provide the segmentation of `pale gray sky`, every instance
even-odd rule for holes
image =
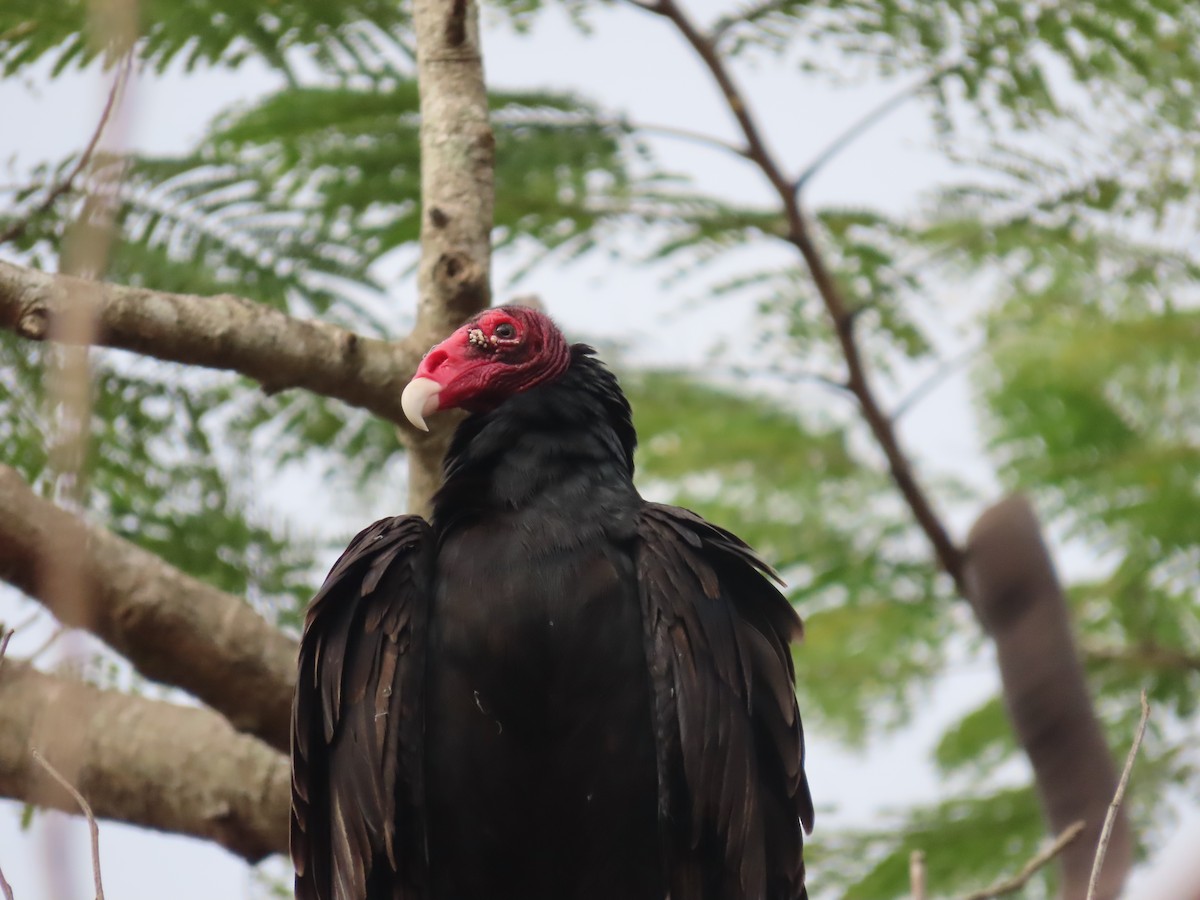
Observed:
[[[622,7],[597,7],[591,37],[581,37],[554,8],[544,13],[531,36],[517,36],[488,18],[485,65],[490,84],[506,88],[571,88],[636,121],[708,131],[719,137],[735,138],[733,122],[696,60],[665,24]],[[701,294],[702,280],[664,291],[657,274],[596,258],[566,267],[543,266],[518,289],[537,292],[567,330],[629,342],[634,359],[698,366],[715,341],[745,333],[753,315],[747,303],[689,304]],[[820,810],[818,822],[872,822],[881,810],[938,794],[939,778],[926,759],[943,727],[990,695],[997,683],[989,652],[965,657],[928,697],[913,725],[860,757],[810,731],[810,775]],[[106,821],[101,828],[106,893],[115,900],[237,898],[262,894],[252,873],[234,857],[202,841],[160,836]],[[811,187],[812,203],[873,206],[895,213],[910,208],[920,193],[949,175],[945,164],[927,148],[931,138],[923,108],[912,105],[900,110],[841,155]],[[738,71],[775,149],[797,171],[836,133],[898,87],[880,82],[838,91],[769,57]],[[107,89],[95,71],[47,83],[41,66],[23,79],[0,82],[0,119],[15,126],[0,130],[0,164],[60,158],[85,144]],[[175,69],[160,79],[140,79],[130,97],[131,142],[140,149],[166,153],[182,151],[198,139],[210,117],[233,102],[247,102],[278,86],[271,74],[249,65],[237,73],[210,72],[184,77]],[[903,437],[924,468],[964,479],[986,493],[993,487],[971,414],[965,377],[952,378],[903,421]],[[39,813],[30,832],[20,832],[16,807],[0,803],[0,863],[20,900],[50,897],[42,876],[44,855],[73,847],[75,897],[90,896],[86,830],[78,822],[65,826],[66,838],[47,836],[45,825],[61,817]],[[707,148],[663,139],[657,144],[665,160],[734,198],[770,200],[760,176],[746,164]],[[300,525],[348,537],[362,523],[387,510],[386,491],[376,510],[336,508],[336,515]],[[950,296],[939,298],[945,321],[937,334],[952,353],[956,338],[952,325],[970,300]],[[16,657],[36,646],[50,626],[47,618],[15,641],[10,651]],[[0,594],[0,620],[20,620],[31,606]],[[408,311],[415,305],[412,282],[395,284],[395,301]],[[292,485],[269,493],[280,510],[294,515],[302,506],[287,501]],[[497,287],[503,289],[515,266],[502,258],[496,263]],[[832,402],[808,389],[792,393],[791,402]],[[951,509],[949,517],[959,531],[969,522],[971,509]],[[313,483],[310,493],[334,503],[331,487]],[[1087,569],[1093,561],[1071,555],[1067,568]],[[708,0],[691,6],[715,11],[723,4]],[[925,370],[917,370],[907,380],[919,381]],[[322,508],[307,497],[303,508]]]

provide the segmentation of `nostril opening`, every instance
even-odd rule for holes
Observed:
[[[429,353],[424,359],[422,367],[426,372],[433,372],[439,367],[448,359],[449,355],[444,349],[436,348]]]

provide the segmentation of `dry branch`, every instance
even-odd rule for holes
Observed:
[[[295,646],[292,641],[256,614],[245,602],[181,573],[154,555],[102,529],[86,526],[72,515],[35,495],[12,469],[0,465],[0,578],[43,602],[63,623],[90,631],[128,659],[144,677],[182,688],[225,715],[235,727],[259,736],[282,751],[288,749],[291,690],[294,683]],[[53,547],[65,548],[80,562],[83,580],[91,592],[90,603],[55,605],[58,592],[48,588],[55,574],[44,569]]]
[[[0,674],[0,794],[26,802],[72,812],[77,810],[75,798],[36,768],[30,749],[40,749],[48,759],[55,760],[55,735],[67,729],[77,737],[80,751],[72,761],[78,791],[88,797],[96,816],[210,840],[252,862],[286,849],[290,775],[287,758],[253,737],[235,731],[224,718],[207,709],[185,707],[102,689],[68,678],[43,674],[22,661],[9,660]]]
[[[421,121],[421,258],[418,271],[419,304],[414,337],[424,350],[451,331],[490,302],[490,234],[493,222],[494,188],[494,141],[483,74],[477,4],[472,0],[416,0],[413,5],[413,20],[416,39]],[[406,431],[409,460],[409,511],[427,513],[429,501],[442,479],[442,461],[456,418],[440,416],[429,434]]]
[[[1095,900],[1103,865],[1115,823],[1127,786],[1135,760],[1144,736],[1150,712],[1146,690],[1143,689],[1140,696],[1141,716],[1116,790],[1107,812],[1095,855],[1087,893],[1087,900]]]
[[[32,753],[34,760],[65,790],[70,794],[85,817],[89,828],[94,885],[96,893],[96,900],[104,900],[99,851],[99,831],[95,816],[91,807],[83,796],[36,748]]]
[[[987,888],[965,896],[960,900],[988,900],[1014,893],[1022,888],[1036,872],[1048,864],[1076,840],[1086,827],[1084,821],[1076,821],[1062,831],[1051,844],[1033,856],[1018,873]]]
[[[97,285],[64,275],[53,275],[0,261],[0,326],[32,340],[56,339],[53,323],[74,292],[85,287],[95,296],[99,345],[132,351],[157,359],[237,372],[259,382],[268,393],[297,387],[344,401],[411,430],[400,408],[400,394],[430,342],[412,337],[392,343],[362,336],[330,324],[296,319],[282,312],[230,294],[205,297],[108,284]]]

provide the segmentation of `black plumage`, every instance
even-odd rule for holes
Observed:
[[[813,823],[788,643],[801,635],[800,619],[768,579],[771,571],[739,539],[686,510],[644,502],[632,485],[634,436],[629,407],[615,379],[584,345],[575,345],[563,373],[493,401],[458,426],[430,526],[413,515],[382,520],[359,534],[336,564],[309,609],[300,654],[294,713],[292,846],[298,900],[749,900],[791,900],[804,896],[803,834]]]

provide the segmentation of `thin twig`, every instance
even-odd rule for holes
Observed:
[[[45,758],[36,748],[31,751],[34,759],[59,785],[71,795],[84,814],[88,823],[91,840],[92,863],[96,900],[105,900],[101,876],[99,849],[99,829],[91,807],[79,791],[62,775]]]
[[[953,541],[913,471],[910,461],[900,445],[890,418],[884,411],[874,391],[863,355],[854,331],[855,317],[813,237],[792,180],[785,177],[779,164],[771,154],[747,103],[714,45],[698,30],[675,0],[657,0],[652,6],[638,0],[625,0],[630,4],[657,14],[671,21],[707,68],[723,95],[744,136],[749,159],[758,167],[778,195],[787,223],[786,239],[801,253],[829,317],[847,365],[846,383],[858,402],[861,413],[886,459],[891,476],[928,540],[941,567],[951,576],[959,593],[966,596],[962,551]]]
[[[1125,647],[1088,644],[1083,645],[1083,655],[1089,661],[1094,661],[1114,663],[1137,669],[1144,669],[1171,672],[1200,672],[1200,655],[1151,643]]]
[[[1087,891],[1087,900],[1094,900],[1116,817],[1129,780],[1134,762],[1144,737],[1150,712],[1146,690],[1142,689],[1140,697],[1141,715],[1134,739],[1127,756],[1122,774],[1115,793],[1107,812],[1098,843]]]
[[[908,86],[891,96],[869,111],[831,141],[809,164],[794,181],[794,191],[799,194],[819,171],[846,147],[905,103],[958,68],[960,64],[940,68],[914,84]]]
[[[634,131],[649,135],[654,135],[692,143],[729,153],[744,159],[750,158],[749,150],[706,133],[684,128],[659,124],[636,123],[621,119],[617,124]]]
[[[774,364],[757,367],[752,367],[739,364],[729,367],[728,372],[732,375],[739,378],[768,377],[787,383],[815,383],[844,395],[853,395],[847,384],[834,378],[815,371],[788,369],[782,366]],[[721,370],[709,370],[719,375]]]
[[[891,420],[893,424],[926,398],[949,377],[959,371],[976,357],[982,349],[982,345],[974,345],[945,360],[928,376],[914,388],[896,405],[891,414]]]
[[[1017,874],[998,882],[987,888],[967,895],[959,900],[990,900],[1013,893],[1022,888],[1036,872],[1048,864],[1078,837],[1085,827],[1085,822],[1081,820],[1075,822],[1062,831],[1051,844],[1033,856]]]
[[[911,900],[926,900],[926,879],[925,856],[924,852],[920,850],[914,850],[910,853],[909,864],[909,871]]]
[[[64,178],[52,187],[41,202],[37,206],[8,227],[4,232],[0,233],[0,245],[17,238],[25,233],[32,221],[49,210],[58,199],[72,189],[76,180],[90,161],[104,132],[131,69],[133,57],[130,51],[119,64],[110,90],[96,127],[86,147]]]

